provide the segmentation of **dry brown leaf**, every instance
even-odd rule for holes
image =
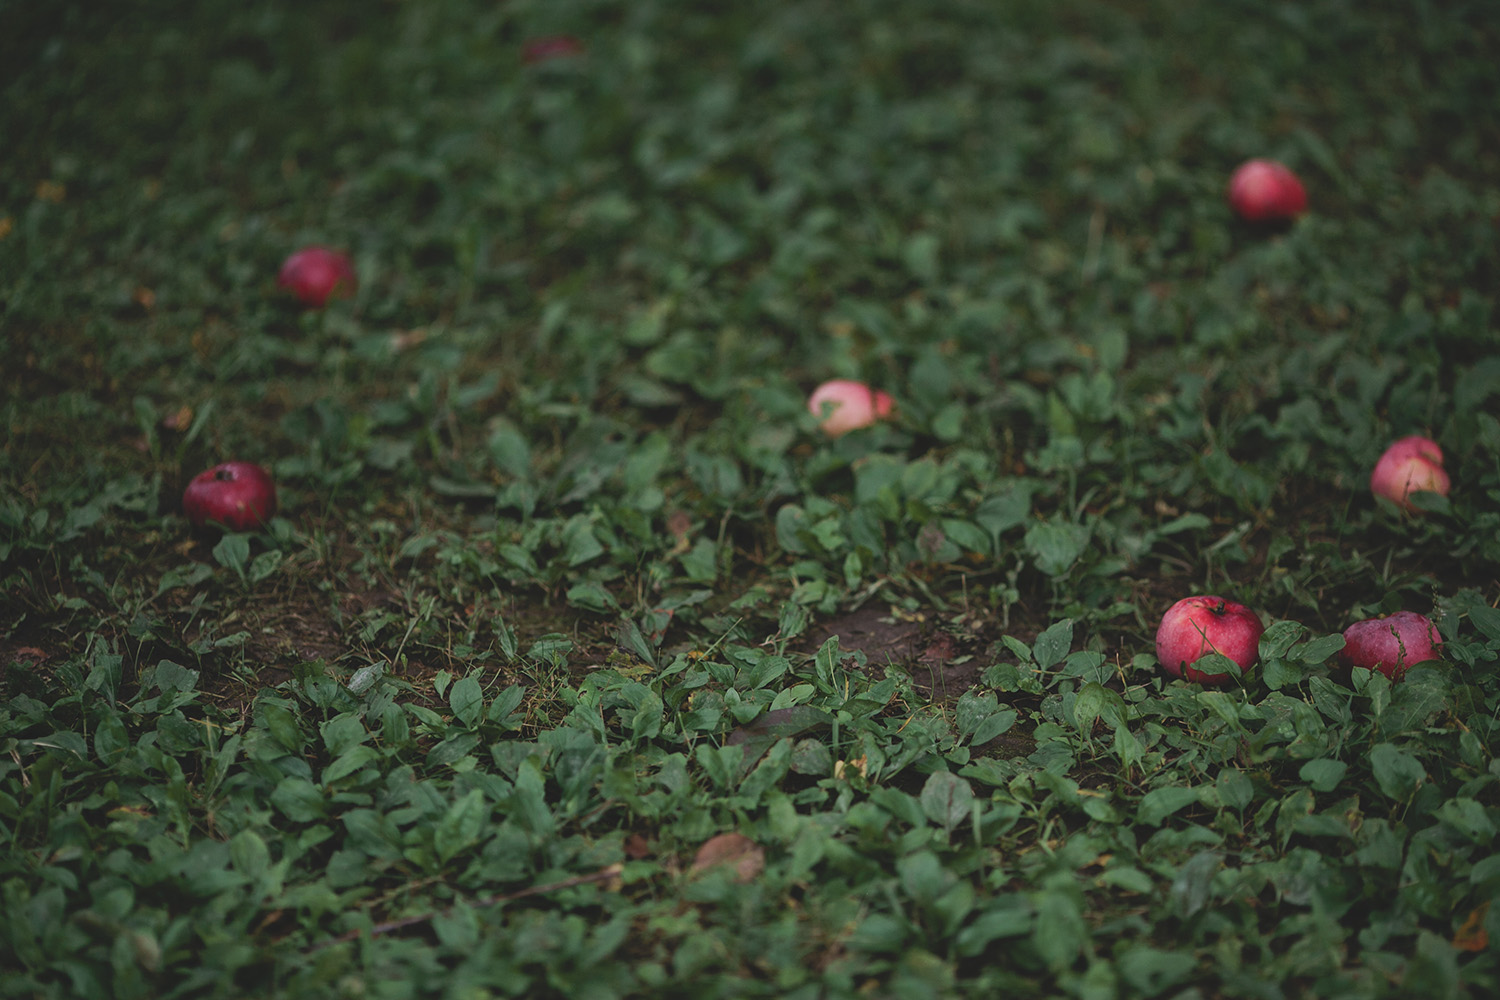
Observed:
[[[1471,912],[1455,935],[1452,943],[1454,947],[1460,950],[1476,952],[1486,950],[1489,945],[1488,931],[1484,926],[1490,904],[1487,902]]]
[[[714,836],[704,843],[698,851],[690,870],[691,874],[698,874],[716,866],[731,865],[735,874],[735,880],[742,883],[751,881],[763,872],[765,865],[764,849],[754,841],[738,833],[731,832]]]
[[[180,432],[186,432],[191,426],[194,415],[193,409],[189,406],[183,405],[163,416],[160,422],[160,427],[165,430]]]

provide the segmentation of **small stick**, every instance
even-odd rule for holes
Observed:
[[[501,893],[482,898],[473,903],[476,908],[489,907],[499,903],[573,887],[613,879],[621,874],[623,866],[617,863],[590,874],[575,876],[545,885],[536,885],[508,893]],[[442,911],[432,911],[376,924],[367,932],[371,938],[390,934],[430,921],[441,913],[452,912],[451,907]],[[355,929],[315,944],[308,950],[317,951],[338,944],[356,940],[367,933],[362,929]]]

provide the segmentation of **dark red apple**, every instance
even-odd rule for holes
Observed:
[[[1429,438],[1413,435],[1398,440],[1389,446],[1374,466],[1370,482],[1372,492],[1378,496],[1384,496],[1406,510],[1415,512],[1417,508],[1410,502],[1409,495],[1415,492],[1433,492],[1447,496],[1452,482],[1443,467],[1443,454],[1441,448]]]
[[[841,379],[826,382],[816,388],[808,400],[808,411],[818,418],[823,431],[831,437],[837,437],[851,430],[868,426],[890,415],[895,404],[888,393],[873,389],[861,382]]]
[[[1163,616],[1156,635],[1157,658],[1165,670],[1175,676],[1205,684],[1224,684],[1232,678],[1228,673],[1206,673],[1190,665],[1211,652],[1221,653],[1236,663],[1243,672],[1254,664],[1258,656],[1258,643],[1265,627],[1254,611],[1243,605],[1212,594],[1185,598],[1173,604]]]
[[[1236,169],[1229,182],[1228,196],[1231,207],[1245,221],[1258,223],[1290,220],[1303,213],[1308,205],[1306,191],[1301,182],[1291,170],[1276,161],[1264,159],[1251,159]]]
[[[1356,622],[1344,631],[1345,646],[1338,654],[1341,663],[1346,667],[1356,666],[1379,671],[1393,680],[1401,680],[1408,667],[1413,664],[1439,658],[1438,649],[1442,641],[1433,623],[1426,617],[1410,611],[1400,611],[1389,615]]]
[[[350,259],[347,255],[323,246],[309,246],[294,253],[285,260],[278,275],[278,285],[288,290],[308,308],[320,309],[325,307],[330,298],[350,298],[357,290],[357,279]]]
[[[557,35],[534,38],[524,43],[522,49],[522,59],[525,64],[532,65],[549,61],[579,57],[584,54],[584,46],[580,40],[571,35]]]
[[[220,525],[232,531],[249,531],[263,526],[275,513],[277,506],[274,483],[266,470],[251,462],[233,461],[222,463],[199,474],[192,479],[183,494],[182,505],[184,514],[195,527],[201,528],[211,523]]]

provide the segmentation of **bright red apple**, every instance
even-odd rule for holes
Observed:
[[[1344,631],[1345,646],[1338,654],[1341,663],[1348,668],[1356,666],[1379,671],[1393,680],[1401,680],[1408,667],[1413,664],[1438,658],[1438,648],[1442,641],[1433,623],[1425,616],[1410,611],[1401,611],[1389,615],[1356,622]]]
[[[290,290],[307,308],[322,309],[331,298],[350,298],[357,290],[357,279],[350,259],[347,255],[323,246],[309,246],[294,253],[285,260],[278,275],[278,286]]]
[[[1306,189],[1291,170],[1276,161],[1264,159],[1251,159],[1236,169],[1229,182],[1228,196],[1231,207],[1243,219],[1249,222],[1270,222],[1293,219],[1304,212],[1307,206]]]
[[[533,65],[553,60],[574,58],[584,55],[584,46],[580,40],[571,35],[558,35],[534,38],[524,43],[522,49],[522,59],[524,64]]]
[[[1398,440],[1389,446],[1377,462],[1372,472],[1370,484],[1373,494],[1387,498],[1408,511],[1416,511],[1408,496],[1415,492],[1434,492],[1446,496],[1450,490],[1451,481],[1443,466],[1443,454],[1441,448],[1429,438],[1413,435]]]
[[[1205,684],[1224,684],[1232,678],[1226,673],[1206,673],[1190,665],[1211,652],[1222,653],[1246,671],[1257,660],[1258,643],[1265,627],[1254,611],[1244,605],[1211,594],[1180,599],[1164,614],[1156,635],[1156,655],[1163,668],[1172,675]]]
[[[266,470],[251,462],[233,461],[222,463],[199,474],[190,481],[183,495],[182,504],[184,514],[195,527],[201,528],[210,523],[216,523],[232,531],[248,531],[263,526],[275,513],[277,505],[274,483]]]
[[[831,437],[837,437],[851,430],[868,426],[892,413],[894,403],[890,395],[854,380],[831,380],[817,387],[808,399],[808,411],[818,418],[823,431]]]

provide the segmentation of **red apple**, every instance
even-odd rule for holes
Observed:
[[[1264,159],[1253,159],[1241,165],[1233,174],[1229,182],[1228,196],[1231,207],[1243,219],[1250,222],[1271,222],[1292,219],[1304,212],[1307,205],[1306,190],[1295,174],[1281,163]]]
[[[558,35],[534,38],[524,43],[522,49],[522,59],[524,64],[533,65],[553,60],[574,58],[584,55],[584,46],[580,40],[571,35]]]
[[[868,426],[892,413],[894,403],[890,395],[854,380],[831,380],[817,387],[808,399],[808,411],[818,418],[823,431],[831,437],[837,437],[851,430]]]
[[[1363,620],[1353,624],[1344,631],[1345,646],[1338,654],[1340,662],[1347,667],[1356,666],[1379,671],[1393,680],[1401,680],[1408,667],[1413,664],[1438,658],[1437,647],[1443,643],[1431,619],[1413,612],[1400,611],[1387,616]]]
[[[278,276],[278,285],[288,290],[306,306],[315,309],[322,309],[330,298],[350,298],[357,288],[357,279],[351,262],[348,256],[323,246],[310,246],[295,252],[284,261]]]
[[[1372,472],[1370,484],[1373,494],[1387,498],[1408,511],[1416,511],[1409,499],[1409,494],[1416,492],[1435,492],[1446,497],[1450,488],[1450,479],[1443,467],[1443,454],[1439,445],[1425,437],[1413,435],[1398,440],[1391,444],[1376,463]]]
[[[1250,608],[1215,595],[1186,597],[1172,605],[1163,616],[1156,637],[1156,652],[1159,662],[1169,674],[1205,684],[1224,684],[1232,678],[1226,673],[1206,673],[1190,665],[1211,651],[1221,653],[1246,670],[1257,660],[1258,642],[1264,630],[1261,620]]]
[[[248,531],[262,526],[274,515],[277,505],[274,483],[266,470],[251,462],[232,461],[220,464],[197,475],[190,481],[183,495],[182,504],[184,514],[195,527],[201,528],[210,523],[216,523],[232,531]]]

